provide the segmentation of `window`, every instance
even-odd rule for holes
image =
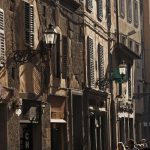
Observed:
[[[4,24],[4,12],[1,8],[0,10],[0,66],[1,68],[4,64],[6,59],[5,46],[5,39]]]
[[[129,64],[127,68],[128,72],[127,74],[128,80],[128,97],[131,98],[132,94],[132,80],[131,82],[132,78],[131,80],[132,70],[130,65]]]
[[[131,78],[129,78],[128,81],[128,95],[130,99],[131,97],[132,94],[130,93],[132,93],[131,88]]]
[[[67,78],[67,68],[68,70],[67,65],[67,61],[68,49],[68,45],[67,38],[68,37],[64,36],[62,38],[62,78],[65,78],[63,79]]]
[[[127,5],[126,3],[127,7],[126,6],[127,9],[127,18],[128,22],[132,22],[132,0],[127,0]]]
[[[56,44],[53,57],[55,58],[55,65],[54,70],[55,68],[54,75],[55,77],[60,78],[61,70],[60,72],[61,68],[60,70],[61,67],[60,62],[60,36],[58,33],[57,38]],[[66,48],[67,44],[67,43],[65,40],[64,44],[65,42],[65,47],[64,45],[63,50],[65,50],[66,52],[67,46]],[[67,63],[67,60],[66,61]]]
[[[134,50],[135,48],[135,52],[138,56],[139,54],[140,56],[139,47],[138,43],[135,43],[135,47]],[[137,68],[140,68],[140,60],[136,59],[138,60],[135,60],[135,64]]]
[[[129,49],[133,50],[133,42],[130,38],[128,41],[128,45]]]
[[[103,16],[103,11],[102,0],[97,0],[97,16],[99,20],[102,20]]]
[[[125,1],[124,0],[120,0],[120,4],[119,2],[120,6],[120,16],[124,18],[125,16]]]
[[[88,83],[89,87],[94,87],[95,86],[94,81],[94,68],[93,53],[93,39],[89,37],[87,39],[87,67],[88,79]]]
[[[135,53],[139,55],[140,54],[139,49],[139,45],[135,43]]]
[[[28,3],[24,1],[24,21],[25,35],[25,44],[30,47],[34,47],[34,9],[33,5],[31,5]]]
[[[86,5],[88,10],[91,11],[92,11],[93,6],[92,1],[93,0],[86,0]]]
[[[104,57],[103,46],[99,44],[98,45],[98,62],[99,76],[99,84],[100,82],[99,87],[101,89],[103,89],[103,85],[101,85],[101,84],[104,79]]]
[[[116,0],[114,0],[114,12],[116,12]]]
[[[134,0],[134,5],[133,3],[134,7],[133,5],[134,11],[134,23],[135,27],[138,27],[139,23],[138,12],[138,4],[137,0]]]
[[[15,9],[15,0],[10,0],[10,11],[14,11]]]

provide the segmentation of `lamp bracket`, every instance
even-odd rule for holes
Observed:
[[[32,58],[33,57],[38,54],[42,52],[40,50],[36,50],[30,49],[28,50],[16,50],[13,56],[15,61],[18,63],[24,63],[30,61]]]

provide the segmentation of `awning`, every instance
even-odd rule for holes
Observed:
[[[62,119],[50,119],[50,122],[53,123],[66,123],[66,120]]]
[[[129,58],[130,59],[140,59],[141,57],[133,51],[123,44],[121,43],[119,43],[119,49],[117,50],[117,45],[115,45],[115,48],[119,53],[120,56]]]

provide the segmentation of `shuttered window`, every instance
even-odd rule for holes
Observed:
[[[86,5],[88,10],[91,11],[92,11],[93,6],[92,1],[93,0],[86,0]]]
[[[132,94],[131,87],[131,79],[129,77],[128,82],[128,95],[130,99]]]
[[[100,80],[99,84],[100,82],[99,87],[101,89],[103,89],[103,85],[101,84],[104,79],[104,57],[103,46],[99,44],[98,45],[98,62],[99,76],[99,82]]]
[[[126,3],[127,8],[126,6],[127,10],[127,18],[128,22],[132,22],[132,0],[127,0],[127,5]]]
[[[67,78],[67,74],[68,76],[67,72],[68,68],[67,61],[68,56],[67,58],[68,52],[68,41],[66,36],[63,36],[62,39],[62,78],[65,78],[63,79]]]
[[[61,74],[60,67],[61,69],[60,64],[60,36],[58,33],[57,38],[56,45],[55,49],[56,48],[54,51],[54,55],[51,56],[54,57],[55,57],[55,64],[54,62],[55,66],[54,68],[55,70],[54,76],[58,78],[60,78],[60,72]]]
[[[103,16],[103,11],[102,0],[97,0],[97,16],[99,20],[102,20]]]
[[[135,27],[138,27],[139,23],[138,10],[138,1],[136,0],[134,0],[133,9],[134,7],[134,23]]]
[[[6,59],[5,44],[5,39],[4,24],[4,12],[1,8],[0,10],[0,66],[1,68],[4,64]]]
[[[24,1],[24,21],[25,35],[25,44],[30,47],[34,47],[34,9],[33,5],[31,5],[28,3]]]
[[[133,51],[133,41],[130,39],[128,39],[128,45],[129,49]]]
[[[116,0],[114,0],[114,12],[116,12]]]
[[[94,60],[93,55],[93,39],[89,37],[87,39],[87,70],[88,76],[87,74],[88,78],[88,83],[89,87],[94,87],[95,86],[94,81],[94,62],[93,58]]]
[[[124,18],[125,16],[125,0],[121,0],[119,1],[120,3],[119,2],[120,9],[120,16]]]

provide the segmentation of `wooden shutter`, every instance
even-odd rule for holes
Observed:
[[[103,46],[99,44],[98,45],[98,62],[99,76],[99,80],[101,84],[104,79],[104,57]],[[101,90],[102,86],[100,83],[100,88]]]
[[[120,4],[119,2],[120,6],[120,16],[124,18],[125,16],[125,1],[124,0],[120,0]]]
[[[132,96],[131,91],[132,93],[131,88],[131,79],[129,77],[128,82],[128,94],[129,98],[131,98],[131,94]]]
[[[68,54],[68,41],[66,36],[63,36],[62,39],[62,78],[65,78],[63,79],[67,78],[67,74],[68,66],[67,64],[68,60],[67,62],[68,56],[67,58]]]
[[[86,0],[86,5],[88,10],[91,11],[92,11],[93,6],[92,1],[93,0]]]
[[[134,8],[133,6],[134,10],[134,24],[137,28],[139,24],[138,11],[138,1],[136,0],[134,0]]]
[[[114,12],[116,12],[116,0],[114,0]]]
[[[4,12],[1,8],[0,10],[0,66],[3,66],[5,62],[6,58],[5,47],[5,39],[4,24]]]
[[[54,56],[55,54],[54,58],[55,56],[55,77],[60,78],[61,69],[60,60],[60,35],[57,35],[56,49],[54,53],[55,53]]]
[[[30,47],[34,47],[34,9],[33,5],[31,5],[28,3],[24,1],[24,21],[25,35],[25,44]]]
[[[132,2],[131,1],[133,0],[127,0],[127,5],[126,3],[127,8],[126,6],[127,10],[127,20],[130,22],[132,22]]]
[[[95,86],[94,81],[94,62],[93,58],[94,60],[93,55],[93,39],[89,37],[87,39],[87,70],[88,76],[87,74],[88,78],[88,83],[89,87],[94,87]]]
[[[34,47],[34,9],[33,5],[30,5],[30,47]]]
[[[97,16],[99,20],[102,20],[103,16],[103,8],[102,3],[103,5],[102,0],[97,0]]]
[[[24,15],[24,20],[25,18],[24,22],[25,34],[25,44],[28,45],[30,44],[30,26],[29,25],[30,21],[29,17],[30,19],[30,7],[29,3],[25,2],[24,3],[24,12],[25,10]]]

